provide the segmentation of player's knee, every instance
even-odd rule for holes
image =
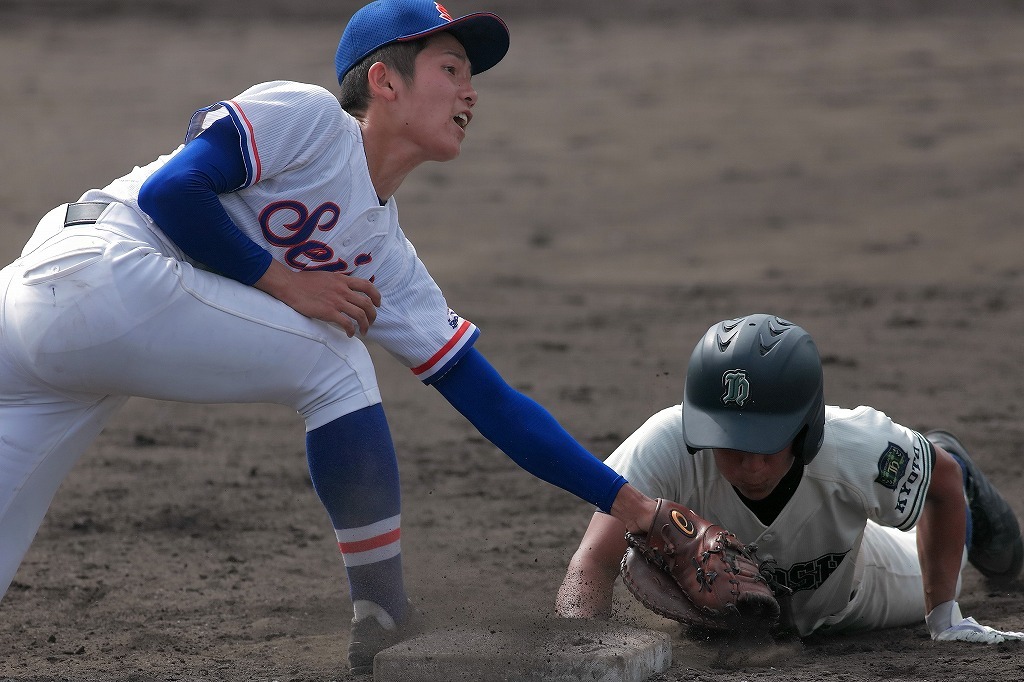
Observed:
[[[332,348],[326,348],[307,375],[305,384],[296,394],[295,408],[305,420],[307,433],[340,417],[382,401],[375,373],[368,351],[360,342],[355,350],[350,348],[344,356]]]

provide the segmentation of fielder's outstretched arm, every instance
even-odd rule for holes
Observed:
[[[657,503],[627,484],[625,479],[585,449],[539,404],[511,387],[477,350],[472,349],[450,370],[432,385],[490,441],[528,472],[577,496],[612,514],[630,530],[647,532]]]

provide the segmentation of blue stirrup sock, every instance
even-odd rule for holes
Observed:
[[[370,602],[382,608],[398,624],[405,618],[408,602],[404,586],[400,541],[400,513],[401,507],[399,475],[396,454],[382,405],[376,404],[341,417],[307,433],[306,441],[307,459],[312,483],[333,524],[346,569],[352,601],[358,618],[365,612],[374,614],[375,608],[362,602]]]

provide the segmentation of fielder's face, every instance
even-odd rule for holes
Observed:
[[[403,137],[418,148],[424,161],[448,161],[458,156],[472,116],[471,110],[477,100],[477,94],[471,83],[471,65],[462,44],[451,34],[442,33],[430,39],[428,46],[417,55],[414,81],[410,84],[402,84],[404,97],[399,98]]]
[[[726,449],[713,449],[716,466],[729,483],[735,487],[742,495],[751,500],[761,500],[768,496],[777,486],[789,471],[795,461],[791,444],[778,453],[765,455]]]

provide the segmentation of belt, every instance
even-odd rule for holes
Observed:
[[[68,204],[64,226],[66,227],[91,224],[96,223],[99,217],[102,213],[110,204],[107,202],[79,202]]]

